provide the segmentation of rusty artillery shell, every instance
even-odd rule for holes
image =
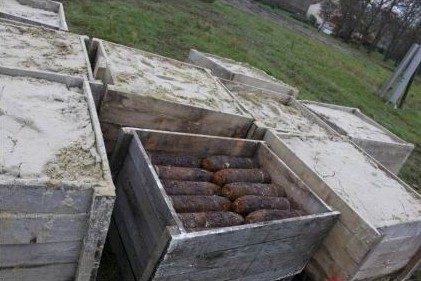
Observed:
[[[246,195],[235,200],[232,205],[232,210],[240,214],[246,215],[257,210],[267,209],[290,210],[290,203],[288,199],[284,197],[263,197],[252,195]]]
[[[161,180],[162,183],[168,195],[215,195],[219,193],[220,189],[218,185],[208,182],[183,181],[175,180]]]
[[[270,210],[264,209],[262,210],[258,210],[251,213],[245,218],[245,222],[248,223],[253,223],[284,219],[301,216],[303,215],[298,211],[296,210]]]
[[[214,195],[215,196],[201,196],[179,195],[171,196],[173,206],[177,213],[192,213],[199,212],[222,211],[231,211],[231,202],[227,199],[223,197]]]
[[[168,154],[156,152],[149,152],[149,156],[151,161],[153,165],[172,166],[182,167],[199,168],[201,160],[199,158],[191,156],[180,155],[172,154]]]
[[[190,229],[202,229],[222,227],[233,226],[243,224],[244,219],[241,215],[231,212],[201,212],[199,213],[182,213],[178,215],[183,224],[185,228]]]
[[[235,183],[226,184],[221,190],[221,195],[226,197],[233,201],[234,200],[243,196],[248,195],[254,195],[268,197],[281,197],[285,195],[284,191],[281,187],[274,184],[249,183],[248,183],[239,182]]]
[[[175,180],[190,181],[205,181],[209,182],[212,178],[213,173],[199,168],[174,167],[170,166],[155,166],[155,169],[159,177],[163,179]]]
[[[260,169],[223,169],[213,174],[212,182],[221,186],[224,186],[225,184],[237,182],[263,183],[270,183],[271,179],[269,174],[264,171]]]
[[[248,169],[257,168],[257,166],[255,162],[252,158],[238,157],[230,156],[211,156],[202,160],[202,167],[207,170],[214,172],[223,169],[229,169],[227,168],[236,169]]]

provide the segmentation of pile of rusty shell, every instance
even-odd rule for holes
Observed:
[[[162,183],[167,194],[170,195],[216,195],[220,193],[220,186],[209,182],[184,181],[174,180],[161,180]]]
[[[221,195],[226,197],[233,201],[243,196],[248,195],[253,195],[267,197],[282,197],[286,195],[282,187],[278,186],[274,184],[250,183],[239,182],[235,183],[226,184],[221,190]]]
[[[211,156],[206,158],[202,160],[202,167],[207,170],[214,172],[218,171],[218,170],[231,168],[232,169],[248,169],[257,168],[257,166],[255,162],[252,158],[241,157],[229,156],[225,156],[221,155],[223,156]]]
[[[252,195],[249,195],[238,198],[232,204],[232,210],[240,214],[245,215],[258,210],[267,209],[290,210],[290,203],[288,199],[284,197],[264,197]]]
[[[179,195],[169,197],[172,201],[174,209],[178,213],[194,213],[199,212],[222,211],[231,211],[231,201],[224,197],[214,195],[212,196],[199,196]]]
[[[189,181],[211,181],[213,173],[200,168],[173,167],[171,166],[163,166],[155,165],[155,169],[158,175],[162,179],[174,180]]]
[[[199,158],[191,156],[179,155],[173,154],[169,154],[158,152],[149,152],[149,156],[151,161],[153,165],[172,166],[198,168],[200,167],[201,161]]]
[[[231,212],[201,212],[197,213],[182,213],[178,214],[179,217],[183,224],[186,229],[204,229],[222,227],[233,226],[240,225],[244,223],[244,219],[241,215]]]
[[[297,217],[305,215],[305,213],[301,211],[297,210],[268,210],[264,209],[262,210],[258,210],[251,213],[245,218],[245,222],[248,223],[254,223],[278,220],[290,218]]]
[[[270,183],[271,179],[268,173],[260,169],[223,169],[213,174],[212,181],[216,184],[222,186],[229,183],[239,182],[260,183]]]

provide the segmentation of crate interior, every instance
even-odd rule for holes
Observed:
[[[317,201],[304,185],[269,149],[264,143],[260,142],[219,138],[178,136],[169,134],[162,138],[150,135],[145,137],[143,143],[145,149],[163,188],[180,220],[186,231],[194,231],[247,224],[262,223],[275,220],[296,218],[317,213],[325,212],[324,206]]]

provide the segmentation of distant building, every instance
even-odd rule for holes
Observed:
[[[284,9],[293,13],[299,13],[305,15],[306,15],[308,10],[310,6],[319,2],[321,1],[319,0],[258,0],[258,1],[268,5],[275,6]]]

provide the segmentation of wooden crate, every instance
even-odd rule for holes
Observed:
[[[20,128],[7,126],[7,119],[11,118],[21,125],[21,129],[9,136],[15,145],[24,142],[30,146],[36,144],[41,157],[45,154],[52,156],[48,163],[56,162],[60,170],[72,177],[48,173],[50,166],[46,164],[40,174],[23,172],[22,166],[31,165],[33,155],[20,152],[6,157],[6,151],[2,151],[0,175],[0,280],[14,281],[37,280],[65,281],[72,280],[84,281],[95,280],[96,274],[107,232],[113,206],[115,194],[99,124],[88,82],[82,79],[63,75],[0,67],[0,74],[3,81],[17,81],[11,86],[9,82],[2,87],[2,99],[1,134],[8,136],[8,131]],[[18,104],[14,110],[8,113],[7,100],[11,95],[25,91],[28,99],[43,99],[44,95],[57,95],[57,86],[64,95],[54,98],[46,97],[45,102],[54,105],[75,97],[65,94],[76,90],[84,95],[76,97],[79,101],[74,105],[82,110],[86,126],[68,130],[68,137],[58,126],[56,131],[47,134],[51,136],[48,143],[42,147],[37,144],[39,140],[33,135],[44,132],[49,123],[40,123],[41,115],[47,112],[52,115],[57,114],[57,120],[64,117],[78,120],[83,117],[72,114],[74,107],[58,106],[54,111],[29,105],[24,112]],[[86,132],[87,139],[85,148],[70,149],[67,155],[60,149],[56,154],[54,149],[49,151],[49,147],[55,147],[68,139],[73,142],[62,147],[68,149],[73,143],[75,130]],[[74,160],[78,153],[85,155],[96,155],[95,158],[82,158],[90,160],[90,164],[80,164],[83,170],[93,171],[89,167],[94,164],[99,175],[89,180],[71,169],[80,162]],[[14,169],[12,163],[20,161],[19,174],[13,174]],[[3,137],[2,148],[9,150],[9,144]],[[21,85],[19,91],[13,85]],[[29,116],[37,117],[32,122]],[[16,115],[18,109],[23,115]]]
[[[350,137],[352,141],[362,148],[366,152],[395,174],[398,174],[400,170],[414,149],[414,145],[403,140],[364,114],[357,108],[347,107],[330,104],[319,103],[315,102],[303,101],[304,105],[317,114],[327,123],[340,134]]]
[[[275,134],[269,131],[265,137],[269,147],[328,204],[341,213],[339,220],[323,243],[321,248],[314,256],[307,269],[310,274],[316,281],[323,280],[328,277],[339,276],[345,281],[350,280],[363,280],[387,276],[394,280],[405,280],[420,262],[421,242],[421,196],[354,144],[346,139],[341,139],[321,137],[309,137]]]
[[[0,18],[4,18],[10,20],[36,26],[40,26],[52,29],[68,31],[65,15],[62,3],[54,1],[46,0],[39,1],[33,0],[5,0],[0,7]]]
[[[334,212],[313,194],[303,182],[278,158],[273,154],[263,142],[170,132],[125,128],[119,139],[111,159],[113,174],[117,188],[117,200],[113,215],[120,239],[114,241],[121,241],[129,259],[130,267],[135,280],[254,280],[273,280],[294,275],[300,272],[337,219],[339,213]],[[155,171],[146,151],[155,151],[171,153],[179,153],[200,157],[212,155],[226,155],[252,157],[258,159],[262,168],[270,174],[273,182],[285,187],[287,196],[310,215],[295,218],[194,232],[187,232],[181,223]]]
[[[339,134],[316,115],[300,103],[294,97],[271,91],[258,88],[235,82],[230,81],[223,79],[219,79],[230,91],[240,106],[256,120],[250,129],[247,138],[251,139],[262,140],[267,130],[272,129],[279,132],[290,133],[294,133],[308,135],[337,135]]]
[[[13,24],[6,22],[0,22],[0,48],[4,54],[0,62],[0,66],[14,68],[18,68],[55,74],[55,73],[82,78],[87,77],[91,82],[93,78],[85,42],[87,37],[71,33],[30,26],[23,24]]]
[[[244,63],[238,62],[233,60],[202,52],[192,49],[189,54],[188,60],[192,63],[196,65],[210,69],[214,75],[222,79],[228,80],[267,90],[273,91],[287,95],[296,97],[299,93],[298,89],[286,84],[281,81],[274,78],[261,70]]]
[[[105,41],[95,40],[90,45],[90,53],[93,60],[92,67],[95,79],[102,80],[106,87],[105,95],[100,99],[99,112],[99,117],[103,129],[108,152],[110,153],[117,138],[117,132],[124,126],[222,136],[245,138],[253,121],[252,117],[245,113],[236,103],[227,89],[205,69],[167,58]]]

